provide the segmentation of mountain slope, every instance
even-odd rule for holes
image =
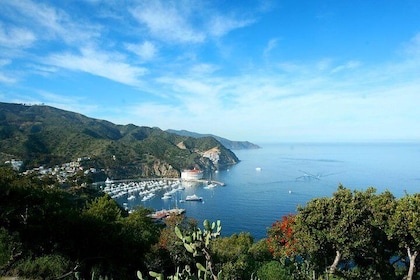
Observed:
[[[262,148],[257,145],[249,142],[247,141],[234,141],[224,138],[210,134],[201,134],[184,130],[179,130],[167,129],[166,132],[178,134],[178,135],[191,137],[195,138],[212,137],[214,138],[227,148],[232,150],[249,149],[257,149]]]
[[[90,118],[80,114],[40,105],[29,106],[18,104],[0,103],[0,161],[4,162],[13,158],[23,160],[27,169],[41,165],[52,166],[77,159],[81,157],[89,157],[94,167],[105,171],[108,176],[115,178],[162,176],[173,177],[179,176],[181,170],[186,168],[217,169],[228,165],[235,164],[239,161],[233,153],[211,137],[196,139],[169,133],[157,128],[143,127],[132,125],[116,125],[107,121]],[[219,161],[214,162],[204,155],[206,151],[217,147],[220,153]]]

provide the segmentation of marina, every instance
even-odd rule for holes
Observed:
[[[219,186],[225,186],[224,182],[216,181],[211,181],[204,179],[199,175],[201,179],[189,177],[188,179],[174,178],[151,178],[136,180],[113,180],[108,178],[105,182],[96,183],[97,187],[109,195],[127,211],[132,212],[140,205],[147,208],[151,208],[155,211],[151,218],[158,220],[165,218],[171,214],[181,214],[186,212],[186,209],[182,209],[178,208],[178,203],[191,202],[200,202],[204,203],[204,197],[189,193],[198,189],[213,189]],[[193,171],[195,175],[197,171]]]
[[[336,191],[339,184],[351,189],[364,189],[373,185],[380,193],[388,189],[397,197],[419,192],[419,168],[416,160],[419,156],[420,144],[383,144],[279,144],[265,145],[262,149],[236,151],[240,163],[225,170],[219,170],[210,175],[211,181],[205,178],[194,181],[185,181],[178,178],[161,178],[121,181],[113,179],[111,184],[100,183],[103,189],[114,190],[116,196],[116,188],[121,184],[121,191],[128,186],[146,184],[150,189],[157,188],[154,197],[143,201],[138,193],[134,193],[135,199],[128,201],[129,193],[114,198],[118,203],[130,211],[140,205],[158,211],[165,209],[184,208],[186,216],[200,222],[204,220],[221,220],[223,226],[222,235],[229,236],[234,233],[249,232],[257,239],[265,238],[268,226],[285,215],[296,212],[297,206],[302,206],[315,197],[329,197]],[[192,202],[179,203],[193,193],[204,199],[200,202]],[[180,182],[175,192],[167,199],[162,199],[165,193],[173,190],[168,186]],[[218,183],[215,188],[208,183]],[[158,182],[162,180],[164,184]]]

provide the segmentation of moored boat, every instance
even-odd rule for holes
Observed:
[[[201,197],[199,197],[195,194],[187,196],[186,195],[185,201],[201,201],[204,199]]]

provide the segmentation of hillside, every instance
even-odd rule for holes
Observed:
[[[257,149],[261,148],[261,147],[255,144],[251,143],[247,141],[234,141],[214,135],[210,134],[201,134],[184,130],[174,130],[170,129],[165,132],[174,133],[182,136],[186,136],[195,138],[212,137],[214,138],[227,148],[232,150],[249,149]]]
[[[8,160],[14,159],[23,160],[26,169],[41,165],[52,166],[75,160],[84,157],[90,158],[90,166],[104,171],[106,176],[115,178],[152,177],[177,177],[182,169],[196,167],[206,170],[214,170],[235,164],[239,161],[235,154],[228,150],[219,142],[211,137],[197,139],[166,132],[160,129],[133,125],[117,125],[107,121],[90,118],[80,114],[42,105],[29,106],[20,104],[0,103],[0,159],[2,163]],[[208,150],[216,150],[218,160],[209,160]]]

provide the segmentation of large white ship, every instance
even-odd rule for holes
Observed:
[[[203,178],[203,171],[195,168],[191,170],[183,170],[181,173],[181,179],[184,180],[198,180]]]

